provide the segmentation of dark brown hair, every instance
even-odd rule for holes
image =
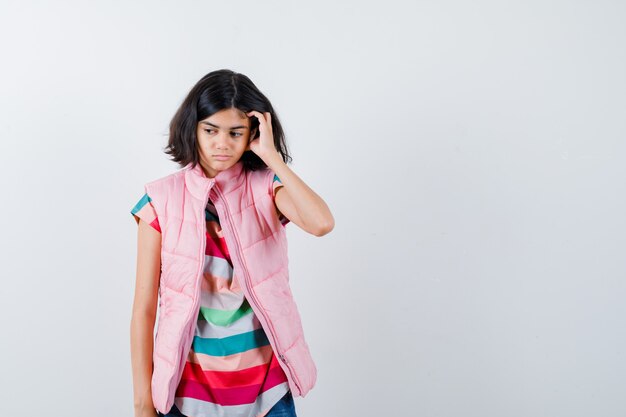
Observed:
[[[169,141],[163,152],[171,156],[171,160],[178,163],[182,168],[191,163],[194,168],[199,161],[196,131],[199,122],[219,111],[230,108],[234,108],[246,113],[253,110],[263,113],[270,112],[275,147],[281,155],[284,162],[289,163],[292,159],[288,152],[284,133],[278,116],[268,99],[254,84],[247,76],[227,69],[221,69],[209,73],[200,79],[194,86],[183,101],[170,123],[169,130]],[[246,170],[256,170],[268,167],[254,152],[248,150],[242,155],[241,160]],[[257,138],[259,122],[254,116],[249,119],[251,123],[250,130],[257,128]]]

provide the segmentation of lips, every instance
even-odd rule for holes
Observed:
[[[220,160],[225,160],[230,158],[230,156],[228,155],[214,155],[214,158]]]

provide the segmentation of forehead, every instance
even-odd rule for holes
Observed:
[[[249,118],[241,110],[230,108],[219,111],[208,117],[200,121],[201,124],[210,125],[221,128],[232,129],[236,128],[249,127]]]

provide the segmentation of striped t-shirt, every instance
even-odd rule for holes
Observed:
[[[280,366],[260,322],[252,310],[239,285],[237,276],[233,280],[233,267],[215,207],[209,199],[205,212],[206,220],[206,248],[204,270],[204,278],[201,283],[201,296],[196,328],[191,347],[188,353],[181,380],[175,393],[174,406],[187,417],[221,416],[226,417],[262,417],[286,394],[289,389],[286,375]],[[140,218],[157,230],[161,231],[157,216],[149,196],[145,193],[131,211],[138,223]],[[274,175],[273,194],[282,185],[278,177]],[[280,213],[281,224],[286,225],[290,220]]]

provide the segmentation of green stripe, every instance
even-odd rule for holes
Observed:
[[[239,309],[233,310],[223,310],[213,309],[201,306],[199,310],[199,319],[203,319],[218,326],[227,326],[248,314],[252,313],[252,309],[248,303],[245,300]]]

